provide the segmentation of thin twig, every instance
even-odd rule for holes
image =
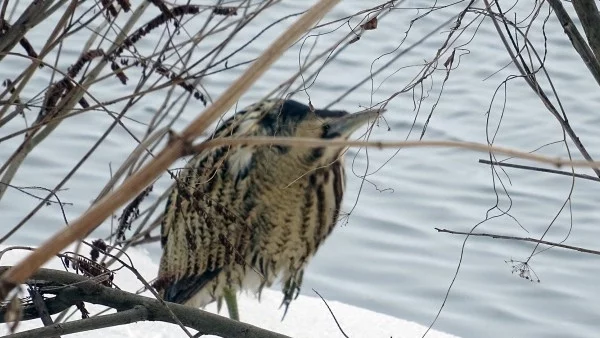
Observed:
[[[146,235],[139,239],[132,242],[131,242],[130,246],[134,247],[139,245],[152,243],[160,241],[161,236],[159,235],[151,236],[153,235],[147,234]]]
[[[332,310],[324,298],[314,289],[312,289],[321,299],[324,303],[332,316],[339,330],[343,335],[344,337],[349,338],[349,337],[344,331],[338,321]]]
[[[54,324],[54,323],[50,315],[44,299],[37,288],[30,286],[28,289],[28,291],[33,303],[37,310],[42,322],[45,326],[49,326]],[[51,338],[60,338],[60,335],[52,335]]]
[[[484,160],[486,159],[479,159],[479,163],[498,166],[535,171],[555,174],[578,178],[600,182],[600,178],[593,176],[585,174],[581,174],[570,172],[552,169],[523,165],[516,164],[503,162]]]
[[[537,239],[528,237],[520,237],[503,235],[484,233],[465,232],[449,230],[447,229],[435,228],[438,232],[459,235],[471,236],[484,237],[488,237],[497,239],[501,239],[523,241],[529,242],[567,249],[589,254],[600,255],[600,251],[594,250],[573,246],[542,240]]]

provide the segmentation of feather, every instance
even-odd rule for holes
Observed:
[[[237,181],[245,177],[252,165],[253,155],[255,150],[253,147],[245,146],[236,146],[231,152],[228,159],[228,171],[231,176]]]
[[[165,287],[164,294],[164,300],[170,302],[179,303],[183,303],[190,299],[220,272],[222,269],[215,269],[217,270],[207,271],[200,275],[196,275],[184,277],[177,280]]]

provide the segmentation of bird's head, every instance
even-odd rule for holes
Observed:
[[[379,109],[367,110],[352,114],[339,110],[313,109],[308,106],[293,100],[266,100],[248,107],[238,114],[230,121],[235,127],[229,129],[224,127],[222,136],[234,135],[315,138],[337,140],[344,140],[349,138],[353,132],[375,120],[381,112]],[[286,146],[280,145],[264,146],[242,147],[230,157],[230,167],[234,173],[245,175],[248,169],[255,165],[262,166],[264,171],[277,171],[278,175],[287,172],[291,175],[296,175],[295,171],[302,171],[328,165],[341,158],[340,154],[344,151],[346,147],[322,147],[314,148],[299,146]]]
[[[273,100],[264,102],[256,110],[262,113],[256,122],[263,135],[285,137],[296,137],[344,140],[349,138],[355,131],[371,122],[375,121],[381,112],[378,108],[351,114],[345,111],[337,110],[315,109],[293,100]],[[331,147],[317,148],[277,146],[276,150],[282,155],[291,156],[311,162],[330,162],[336,159],[346,147]]]

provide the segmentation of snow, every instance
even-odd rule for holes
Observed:
[[[248,323],[293,337],[343,337],[325,304],[320,298],[301,295],[291,305],[285,319],[281,321],[283,310],[279,308],[282,297],[281,292],[274,290],[264,289],[260,303],[253,295],[241,294],[238,299],[241,319]],[[404,338],[421,337],[427,328],[419,324],[335,301],[327,301],[345,333],[350,337],[385,337]],[[70,335],[69,337],[103,338],[130,337],[159,338],[166,337],[185,337],[184,333],[175,325],[161,322],[139,322],[133,324]],[[144,250],[130,249],[128,253],[138,272],[148,280],[152,280],[157,272],[157,263],[151,260],[149,255]],[[123,290],[134,292],[142,288],[142,285],[131,272],[123,269],[117,272],[114,281]],[[0,265],[13,265],[28,252],[21,250],[14,250],[6,253],[0,258]],[[18,332],[42,325],[40,319],[20,323]],[[432,338],[456,338],[456,336],[432,330],[425,337]],[[43,267],[63,270],[63,265],[57,258]],[[92,314],[105,308],[87,303],[86,307]],[[6,325],[1,325],[0,335],[8,334]],[[206,310],[216,313],[216,306],[212,303]],[[228,315],[224,305],[220,315]],[[79,319],[81,315],[75,314],[71,320]],[[0,246],[3,251],[7,246]],[[151,296],[148,291],[144,295]]]

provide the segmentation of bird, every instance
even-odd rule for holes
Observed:
[[[282,283],[284,316],[290,304],[299,294],[305,268],[338,222],[346,180],[343,159],[347,146],[307,147],[240,144],[206,149],[194,155],[176,175],[174,187],[168,196],[160,234],[162,253],[155,287],[164,300],[196,307],[203,307],[217,300],[219,309],[224,298],[231,318],[239,320],[236,298],[237,293],[246,290],[260,297],[261,291],[279,279]],[[341,110],[318,109],[290,99],[267,99],[244,108],[222,123],[208,139],[246,137],[305,137],[329,140],[346,140],[360,127],[376,120],[380,113],[380,109],[371,109],[352,114]]]

